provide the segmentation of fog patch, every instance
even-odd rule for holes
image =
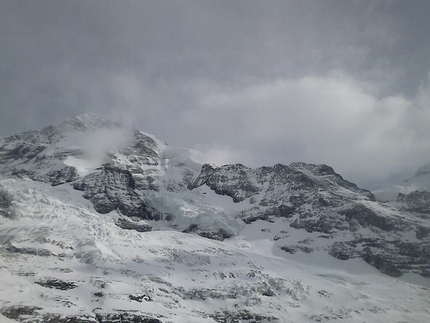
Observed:
[[[90,130],[80,134],[79,142],[80,146],[83,151],[83,155],[79,158],[70,156],[63,162],[67,165],[75,167],[81,175],[85,175],[101,165],[112,162],[112,154],[118,152],[132,142],[133,138],[133,134],[132,129],[119,126],[114,127],[109,127]]]

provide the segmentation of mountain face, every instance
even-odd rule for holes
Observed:
[[[429,307],[430,249],[430,193],[423,190],[400,195],[394,203],[379,203],[370,191],[360,188],[344,179],[329,166],[300,163],[250,168],[240,164],[218,166],[196,163],[193,150],[172,148],[152,136],[94,115],[83,115],[39,131],[30,131],[0,139],[0,314],[0,321],[44,322],[300,322],[337,320],[346,322],[383,321],[426,322],[430,317]]]

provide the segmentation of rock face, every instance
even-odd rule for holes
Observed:
[[[158,319],[149,317],[148,316],[132,314],[97,314],[96,317],[97,322],[102,323],[114,323],[118,322],[125,323],[161,323],[163,322]]]
[[[135,230],[139,232],[148,232],[152,230],[151,226],[145,223],[141,223],[139,218],[133,219],[135,218],[131,218],[121,217],[123,218],[119,218],[116,222],[116,225],[121,228],[127,230]]]
[[[279,319],[278,319],[274,317],[257,315],[249,312],[247,311],[240,311],[233,313],[226,311],[222,312],[218,312],[211,316],[216,322],[222,323],[247,321],[252,322],[260,323],[267,322],[279,322]]]
[[[94,115],[83,115],[68,120],[56,127],[50,126],[40,131],[34,130],[5,138],[0,138],[0,175],[31,179],[35,181],[50,183],[55,186],[71,183],[76,190],[84,191],[83,197],[91,201],[98,212],[105,214],[116,210],[126,216],[152,220],[159,220],[163,218],[163,214],[145,204],[145,192],[164,190],[178,192],[188,189],[201,166],[189,159],[187,150],[165,148],[165,145],[148,135],[136,130],[126,128],[105,118]]]
[[[11,207],[13,197],[12,199],[12,197],[1,185],[0,188],[0,216],[8,217],[12,217],[13,215],[13,211]]]
[[[430,269],[430,241],[420,221],[403,217],[400,210],[395,212],[386,205],[377,202],[370,191],[364,190],[345,180],[330,167],[326,165],[313,165],[302,163],[294,163],[288,166],[279,164],[272,167],[264,167],[252,169],[239,164],[218,167],[207,164],[203,165],[201,172],[194,182],[192,189],[205,185],[218,194],[230,196],[237,203],[249,201],[248,207],[238,212],[237,216],[248,224],[258,220],[273,221],[277,218],[284,218],[290,228],[304,230],[308,233],[319,233],[330,241],[327,247],[329,254],[336,258],[344,260],[355,258],[360,258],[390,276],[400,276],[405,272],[411,270],[427,277]],[[406,205],[402,210],[410,212],[420,212],[422,218],[429,212],[430,192],[415,192],[401,198]],[[303,252],[312,252],[312,248],[307,246],[287,245],[279,248],[290,253]],[[403,240],[400,236],[407,231],[415,232],[421,238],[416,241]],[[339,236],[344,240],[347,233],[348,240],[340,242],[336,241]]]
[[[39,307],[25,306],[13,306],[11,307],[4,308],[0,311],[5,317],[22,322],[35,322],[58,323],[136,323],[162,323],[161,320],[144,315],[128,313],[107,313],[91,315],[71,316],[63,315],[55,313],[38,313],[43,309]]]
[[[165,191],[180,194],[206,187],[218,195],[230,197],[238,206],[233,216],[249,224],[258,220],[269,221],[282,218],[288,221],[285,230],[293,229],[320,234],[332,241],[326,248],[330,255],[340,259],[360,258],[385,272],[399,274],[412,269],[426,276],[429,269],[429,238],[426,224],[403,216],[401,212],[414,213],[418,218],[427,219],[430,211],[430,193],[421,191],[399,196],[400,210],[394,212],[386,206],[377,202],[371,192],[360,188],[344,179],[329,166],[294,163],[288,166],[279,164],[272,167],[249,168],[241,164],[218,166],[210,164],[199,165],[191,161],[186,153],[172,150],[148,135],[136,130],[130,130],[124,135],[119,125],[103,118],[91,115],[85,115],[65,121],[58,127],[49,126],[41,131],[31,131],[1,139],[0,158],[4,165],[1,172],[12,176],[50,183],[54,186],[71,183],[75,189],[83,192],[82,196],[92,202],[96,211],[105,214],[115,211],[122,216],[143,220],[172,220],[176,217],[160,204],[154,203],[154,197]],[[112,132],[125,138],[118,147],[108,146],[97,155],[85,148],[85,143],[100,135],[105,136]],[[221,241],[233,235],[225,227],[201,228],[195,223],[191,223],[181,231]],[[151,230],[151,225],[121,217],[115,223],[124,229],[142,232]],[[0,211],[3,216],[11,216],[9,198],[0,192]],[[399,236],[406,231],[415,231],[419,241],[403,241]],[[304,250],[296,245],[283,245],[282,250]],[[416,177],[426,176],[428,168],[424,167],[417,172]],[[347,241],[337,242],[337,237],[346,233],[349,237]],[[372,232],[372,237],[366,236],[365,232]]]
[[[64,191],[78,200],[68,211],[77,213],[69,228],[75,233],[64,232],[68,243],[58,236],[49,238],[51,225],[66,207],[64,203],[55,204],[45,197],[34,199],[41,204],[40,210],[35,206],[34,217],[40,216],[44,224],[35,226],[34,239],[14,239],[14,235],[23,231],[12,226],[18,204],[8,190],[0,186],[0,218],[6,225],[0,238],[0,253],[19,259],[38,258],[42,264],[51,259],[64,264],[75,263],[93,265],[99,272],[86,278],[85,283],[76,278],[58,278],[54,273],[71,274],[74,270],[51,266],[52,277],[41,277],[40,273],[26,272],[18,277],[38,277],[33,280],[42,295],[55,292],[54,301],[72,308],[78,306],[77,296],[62,297],[58,295],[84,290],[94,306],[92,314],[69,316],[51,312],[36,306],[18,305],[2,306],[1,313],[6,317],[24,322],[93,322],[97,323],[124,322],[158,323],[164,318],[142,312],[105,310],[103,301],[143,303],[158,300],[168,308],[181,308],[181,303],[191,301],[232,302],[233,308],[224,311],[224,303],[218,311],[199,313],[200,317],[218,322],[282,322],[274,316],[253,313],[250,309],[276,297],[291,297],[289,306],[294,309],[301,297],[311,297],[302,282],[287,284],[285,279],[271,277],[251,262],[246,262],[247,273],[241,269],[212,273],[218,281],[233,281],[221,287],[186,288],[166,282],[154,275],[152,266],[172,277],[171,271],[179,267],[182,273],[193,272],[204,284],[208,278],[211,261],[225,267],[224,258],[231,257],[232,269],[243,254],[222,249],[237,233],[259,227],[256,238],[271,242],[277,252],[287,257],[301,255],[310,257],[317,252],[342,260],[359,259],[389,276],[399,277],[406,273],[414,273],[430,279],[430,193],[422,190],[400,195],[394,204],[376,202],[372,193],[344,179],[329,166],[299,163],[251,168],[241,164],[218,166],[194,162],[190,150],[170,148],[155,138],[136,130],[125,130],[117,124],[96,116],[87,115],[68,120],[57,127],[51,126],[39,131],[32,131],[0,139],[0,175],[7,180],[38,183],[52,190]],[[140,284],[149,282],[158,284],[154,298],[152,291],[132,290],[119,294],[108,284],[122,284],[118,281],[100,282],[114,270]],[[158,249],[158,242],[141,254],[152,233],[178,233],[172,240],[177,246]],[[206,248],[187,249],[180,236],[212,243]],[[116,236],[128,248],[124,255],[110,247],[111,232],[119,232]],[[328,316],[308,316],[313,320],[349,318],[348,313],[338,312]],[[15,195],[32,197],[37,195],[37,190],[25,189]],[[91,239],[81,235],[77,228],[91,230]],[[318,297],[332,297],[326,290],[318,290]],[[94,214],[101,220],[104,231],[93,220]],[[423,168],[416,175],[427,176],[427,168]],[[90,211],[79,208],[82,202]],[[55,214],[43,213],[46,207]],[[113,268],[104,267],[110,260]],[[273,308],[282,308],[274,303]]]
[[[79,178],[79,176],[75,167],[67,166],[59,170],[52,171],[47,174],[52,185],[53,186],[61,185],[61,184],[73,182]]]
[[[192,188],[196,188],[204,184],[208,186],[218,194],[230,196],[235,203],[240,202],[260,192],[261,188],[254,180],[257,175],[255,171],[241,164],[227,165],[221,167],[217,167],[207,164],[202,166],[202,171],[193,184]]]
[[[326,235],[333,243],[326,248],[330,254],[340,259],[347,259],[359,257],[378,268],[393,267],[390,271],[398,275],[411,268],[418,272],[424,273],[428,270],[429,244],[426,226],[415,221],[406,220],[400,212],[412,212],[425,219],[430,211],[430,192],[413,192],[398,199],[402,206],[401,211],[394,213],[381,204],[376,202],[371,192],[360,188],[344,179],[327,165],[311,165],[303,163],[294,163],[288,166],[279,164],[272,167],[249,168],[241,164],[218,166],[207,164],[201,166],[192,163],[188,157],[167,150],[161,151],[159,142],[147,135],[135,130],[127,133],[127,140],[113,150],[103,150],[97,160],[108,162],[83,172],[77,170],[90,154],[85,148],[84,141],[97,136],[100,129],[114,132],[120,129],[118,125],[100,117],[88,115],[71,119],[56,127],[51,126],[39,131],[31,131],[1,140],[0,157],[4,164],[3,173],[9,172],[12,176],[50,183],[54,186],[71,183],[75,189],[83,192],[83,197],[91,201],[96,211],[105,214],[115,211],[128,217],[144,220],[174,219],[174,216],[153,203],[150,193],[166,191],[180,193],[206,186],[218,195],[228,196],[240,206],[235,213],[236,217],[249,224],[258,220],[269,221],[279,218],[287,219],[288,228]],[[204,237],[221,241],[232,235],[223,228],[203,228],[191,223],[183,232],[196,233]],[[125,229],[132,229],[142,232],[150,230],[151,225],[121,218],[115,223]],[[402,239],[391,237],[405,231],[415,231],[420,239],[405,246]],[[5,216],[9,215],[7,195],[0,195],[0,212]],[[337,242],[336,237],[347,232],[350,236],[348,241]],[[293,246],[282,246],[283,250],[303,250]],[[425,166],[415,176],[427,175]],[[372,238],[365,236],[364,229],[373,232]],[[414,257],[419,252],[422,256]]]
[[[39,285],[47,288],[51,288],[61,290],[67,290],[76,288],[78,285],[74,282],[68,282],[57,279],[53,278],[55,279],[48,279],[36,282],[36,284],[40,284]]]
[[[375,201],[370,191],[358,188],[355,184],[346,181],[330,167],[325,165],[312,165],[301,163],[294,163],[289,166],[279,164],[272,167],[263,167],[256,169],[252,169],[239,164],[216,167],[209,165],[203,165],[201,172],[195,181],[192,188],[206,185],[218,194],[230,196],[237,203],[248,199],[252,207],[239,213],[239,215],[247,224],[257,220],[268,220],[279,217],[295,219],[291,222],[291,227],[324,233],[330,233],[335,230],[352,228],[356,222],[365,225],[378,225],[382,226],[385,218],[378,219],[378,214],[373,214],[357,201]],[[348,221],[337,221],[340,214]],[[336,211],[337,215],[332,214]]]
[[[397,201],[405,204],[401,209],[420,214],[420,216],[425,217],[430,217],[430,192],[424,191],[420,191],[416,190],[406,195],[399,193]]]
[[[144,217],[143,211],[145,206],[135,191],[135,183],[130,172],[117,167],[113,167],[107,164],[95,170],[99,172],[94,172],[77,181],[73,186],[76,190],[85,191],[83,197],[90,200],[94,205],[97,212],[104,214],[108,213],[114,210],[119,210],[124,214],[131,216]]]
[[[374,198],[370,191],[360,189],[356,185],[345,180],[330,167],[325,165],[313,165],[302,163],[294,163],[289,166],[278,164],[273,167],[264,167],[253,169],[239,164],[217,167],[207,164],[203,165],[201,172],[194,182],[192,188],[206,185],[218,194],[225,195],[232,197],[234,202],[240,202],[248,198],[260,207],[278,207],[272,211],[282,216],[294,213],[301,206],[316,200],[318,204],[324,207],[332,206],[343,201],[336,201],[336,196],[330,196],[330,202],[323,198],[331,191],[327,191],[336,186],[348,191],[351,196],[359,195],[373,201]],[[256,220],[249,217],[248,221]],[[265,215],[260,214],[263,218]]]
[[[200,236],[210,239],[221,241],[222,241],[233,236],[230,232],[221,228],[217,229],[209,230],[202,230],[198,225],[194,224],[192,225],[191,225],[186,229],[181,232],[186,233],[196,233]]]

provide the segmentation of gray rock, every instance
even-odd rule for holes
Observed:
[[[207,185],[218,194],[232,197],[234,202],[240,202],[247,198],[252,196],[259,192],[260,189],[253,180],[255,171],[241,164],[225,165],[218,168],[208,164],[204,164],[201,172],[194,182],[192,189],[203,185]]]
[[[220,229],[213,230],[207,231],[200,231],[198,234],[203,237],[210,239],[219,241],[223,241],[228,238],[230,238],[234,235],[233,234],[225,230],[220,228]]]
[[[402,209],[412,212],[421,213],[423,218],[424,217],[430,218],[430,192],[424,191],[414,191],[406,195],[401,193],[400,192],[397,198],[397,202],[402,202],[406,205]]]
[[[134,295],[129,295],[129,299],[133,301],[140,302],[140,303],[144,301],[150,302],[154,300],[153,299],[150,295],[144,294],[138,294]]]
[[[118,209],[122,214],[130,217],[134,217],[151,220],[157,220],[161,219],[161,215],[148,207],[144,203],[139,195],[135,190],[135,182],[130,172],[120,168],[105,164],[95,172],[88,175],[78,181],[73,185],[74,189],[79,190],[84,192],[83,197],[90,200],[93,204],[96,211],[100,213],[105,214]]]
[[[11,253],[15,253],[22,254],[40,256],[45,257],[52,256],[52,252],[50,250],[42,248],[24,247],[22,248],[16,247],[11,244],[8,244],[5,249],[9,252]]]
[[[228,238],[232,238],[233,234],[222,228],[210,230],[205,230],[201,229],[198,225],[194,224],[192,224],[186,229],[181,232],[186,233],[196,233],[201,236],[210,239],[219,241],[223,241]]]
[[[81,179],[74,167],[65,165],[64,161],[69,157],[84,158],[86,153],[83,147],[61,147],[60,141],[69,135],[91,134],[92,130],[120,129],[118,124],[92,115],[86,115],[64,121],[61,125],[47,127],[41,131],[30,131],[0,139],[0,174],[25,178],[57,185],[72,182],[74,188],[83,192],[83,197],[91,201],[96,211],[104,214],[116,210],[120,215],[115,225],[127,230],[148,231],[152,228],[142,220],[171,220],[174,216],[161,213],[153,207],[161,207],[156,203],[151,207],[151,196],[156,196],[157,192],[167,191],[173,194],[205,185],[218,194],[232,198],[233,202],[245,205],[235,216],[249,224],[258,220],[272,222],[282,217],[283,232],[295,229],[315,233],[324,238],[327,252],[338,259],[360,258],[384,272],[393,275],[411,271],[426,276],[429,270],[430,229],[424,220],[430,219],[430,192],[417,191],[406,195],[400,195],[396,203],[402,205],[402,209],[376,202],[371,193],[344,179],[329,166],[299,163],[251,168],[238,164],[216,166],[209,164],[201,165],[192,162],[185,151],[161,149],[153,138],[135,130],[129,130],[130,140],[126,145],[105,153],[103,162],[108,162]],[[232,236],[229,231],[215,227],[201,227],[191,225],[185,232],[194,233],[207,238],[221,241]],[[51,256],[49,249],[17,248],[5,236],[1,239],[6,251],[26,255]],[[0,215],[13,218],[13,204],[10,196],[0,188]],[[309,252],[316,245],[282,244],[283,236],[279,234],[273,239],[288,252]],[[426,166],[418,171],[417,176],[427,176],[430,168]],[[410,240],[410,233],[415,233],[416,239]],[[342,236],[342,242],[336,240]]]
[[[42,314],[38,312],[43,310],[42,307],[19,305],[20,306],[3,307],[0,311],[4,316],[12,320],[16,320],[21,322],[54,323],[100,323],[94,316],[86,315],[76,315],[78,316],[63,315],[56,313],[46,313]]]
[[[56,186],[62,184],[72,182],[78,179],[79,177],[77,171],[75,167],[67,166],[60,170],[52,171],[47,174],[52,184],[52,186]]]
[[[16,320],[20,318],[20,316],[31,316],[38,313],[38,311],[42,310],[42,308],[34,306],[12,306],[10,307],[5,307],[0,310],[1,313],[6,317],[10,319]]]
[[[372,226],[378,228],[385,231],[390,231],[395,229],[396,225],[393,220],[378,214],[370,209],[365,207],[364,205],[357,204],[350,208],[340,212],[341,215],[344,215],[347,221],[350,225],[350,229],[354,232],[354,226],[357,222],[361,227],[365,227]]]
[[[219,323],[242,322],[266,323],[269,322],[280,322],[278,318],[271,316],[264,316],[257,314],[252,313],[246,310],[241,310],[236,312],[232,311],[228,311],[216,312],[210,315],[209,316]]]
[[[145,223],[140,223],[140,219],[132,218],[129,219],[125,218],[120,218],[115,222],[117,226],[123,229],[130,230],[135,230],[139,232],[147,232],[152,231],[152,227],[149,225]]]
[[[106,314],[96,314],[96,319],[98,323],[162,323],[162,321],[156,318],[154,318],[144,315],[128,313],[110,313]]]
[[[344,260],[355,258],[360,258],[387,274],[395,276],[410,271],[425,275],[429,267],[430,229],[401,215],[401,210],[394,216],[392,209],[388,210],[386,206],[377,202],[370,191],[361,189],[354,184],[345,180],[330,167],[325,165],[314,165],[302,163],[294,163],[288,166],[279,164],[272,167],[263,167],[252,169],[239,164],[217,167],[209,164],[203,165],[201,172],[194,182],[193,188],[206,185],[216,193],[229,196],[237,203],[249,198],[251,207],[238,213],[238,217],[248,224],[258,220],[273,222],[277,218],[284,218],[286,226],[300,230],[323,233],[332,242],[327,249],[331,256]],[[425,213],[430,205],[430,192],[415,192],[401,198],[406,211],[420,212],[418,217],[426,217]],[[398,236],[406,231],[415,231],[417,237],[422,242],[401,242],[392,238],[394,233]],[[313,248],[295,245],[279,246],[288,253],[311,252]],[[337,242],[336,237],[343,233],[349,233],[354,237],[349,241]],[[362,229],[370,230],[376,238],[370,238],[361,235]]]
[[[289,246],[281,246],[280,249],[284,251],[289,253],[294,254],[299,251],[306,253],[311,253],[315,250],[314,249],[306,246],[295,245],[291,245]]]
[[[0,216],[3,216],[9,218],[13,218],[15,214],[12,205],[13,198],[11,194],[0,185]]]
[[[35,283],[37,284],[44,287],[62,290],[67,290],[75,288],[79,286],[74,282],[68,282],[53,278],[54,279],[47,279],[41,280]]]

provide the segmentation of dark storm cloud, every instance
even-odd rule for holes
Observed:
[[[425,148],[430,134],[423,120],[428,120],[428,77],[430,62],[430,42],[428,38],[430,5],[428,1],[346,1],[340,0],[308,1],[48,1],[0,0],[0,135],[4,136],[31,128],[39,128],[85,112],[95,112],[120,118],[175,145],[202,149],[210,157],[220,161],[240,161],[255,165],[299,160],[328,163],[365,185],[374,176],[388,177],[391,171],[400,172],[426,162],[430,157]],[[398,164],[389,166],[391,158],[396,158]]]

